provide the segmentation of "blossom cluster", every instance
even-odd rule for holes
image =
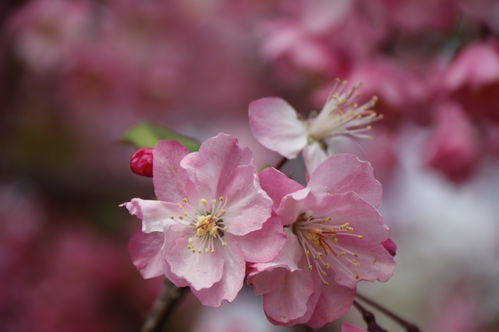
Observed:
[[[304,156],[311,145],[320,145],[321,156],[305,160],[307,167],[307,182],[304,186],[272,166],[257,172],[250,149],[241,147],[235,137],[222,133],[204,141],[196,152],[189,152],[186,147],[174,140],[162,140],[151,150],[138,150],[131,159],[132,171],[150,177],[148,164],[152,163],[152,176],[157,200],[134,199],[124,204],[129,212],[142,220],[142,224],[130,240],[130,254],[135,265],[145,278],[165,276],[178,287],[188,286],[203,305],[216,307],[234,300],[246,280],[263,299],[263,308],[269,320],[278,325],[306,324],[318,328],[343,316],[351,308],[358,281],[387,281],[393,273],[395,246],[378,210],[381,200],[382,185],[374,178],[372,165],[351,154],[337,154],[322,148],[330,137],[337,135],[356,135],[368,129],[365,125],[379,118],[371,108],[372,102],[355,107],[351,100],[356,87],[346,90],[344,81],[332,94],[322,112],[308,121],[301,121],[288,103],[276,98],[259,99],[250,105],[249,115],[255,137],[268,147],[292,159],[303,149]]]

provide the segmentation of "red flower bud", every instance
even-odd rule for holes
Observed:
[[[397,245],[390,239],[388,239],[383,242],[382,243],[383,247],[387,250],[390,255],[395,256],[397,251]]]
[[[136,151],[132,156],[130,162],[130,167],[132,171],[136,174],[148,177],[152,177],[153,173],[153,148],[143,148]]]

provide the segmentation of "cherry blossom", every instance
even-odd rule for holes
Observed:
[[[264,310],[271,322],[281,325],[306,324],[313,327],[319,327],[339,318],[351,307],[357,282],[361,280],[376,281],[385,281],[389,279],[394,269],[394,260],[383,244],[389,237],[389,231],[376,208],[380,202],[381,186],[374,176],[370,164],[348,154],[339,154],[329,158],[314,171],[307,186],[302,186],[274,168],[268,168],[260,173],[261,185],[273,200],[275,217],[280,219],[284,227],[287,240],[279,255],[271,261],[266,263],[254,264],[248,278],[256,293],[263,296]]]
[[[344,135],[356,138],[371,138],[365,132],[371,129],[371,123],[383,117],[372,110],[378,98],[372,96],[371,100],[359,106],[355,101],[358,97],[357,91],[361,83],[349,88],[346,81],[337,80],[323,108],[318,114],[314,113],[307,119],[302,120],[294,108],[281,98],[275,97],[266,97],[252,102],[249,107],[249,116],[251,129],[256,139],[263,145],[289,159],[295,158],[302,150],[307,170],[310,174],[322,161],[335,152],[332,143],[332,139],[340,135]]]
[[[142,228],[132,237],[129,248],[134,263],[145,278],[149,278],[164,275],[179,287],[188,286],[204,305],[219,306],[224,301],[233,301],[243,284],[246,261],[261,262],[273,259],[283,245],[282,227],[275,218],[270,218],[272,201],[259,185],[251,153],[247,148],[241,148],[234,137],[224,134],[220,134],[205,141],[198,152],[189,153],[185,147],[176,141],[160,141],[153,150],[153,180],[157,200],[144,200],[136,198],[125,204],[130,213],[142,219]]]

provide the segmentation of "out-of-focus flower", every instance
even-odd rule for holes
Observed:
[[[130,167],[133,172],[139,175],[149,177],[153,177],[153,148],[143,148],[136,151],[132,156],[130,162]]]
[[[357,282],[361,280],[373,280],[385,281],[391,276],[394,266],[394,261],[382,244],[389,236],[389,232],[376,209],[380,202],[381,186],[373,176],[369,163],[362,162],[352,155],[341,154],[329,158],[314,171],[306,188],[302,186],[274,168],[268,168],[260,173],[261,184],[274,201],[274,213],[284,226],[287,239],[285,246],[278,256],[268,263],[255,264],[247,279],[253,286],[256,293],[263,296],[264,309],[269,319],[275,324],[284,325],[306,324],[317,328],[340,317],[351,307]]]
[[[385,10],[389,15],[393,25],[400,29],[401,28],[410,32],[416,32],[429,29],[436,30],[447,30],[451,28],[457,13],[457,6],[455,0],[421,0],[417,1],[411,0],[383,0],[384,7],[386,6]]]
[[[188,286],[204,305],[219,306],[224,301],[233,301],[243,284],[246,262],[264,262],[274,258],[281,248],[285,239],[282,233],[282,227],[275,218],[270,218],[272,201],[260,187],[250,151],[240,147],[234,137],[224,134],[220,134],[205,141],[201,146],[199,152],[189,153],[187,149],[176,141],[162,141],[154,148],[153,179],[157,201],[134,199],[126,204],[127,209],[142,220],[142,232],[138,231],[130,241],[130,251],[133,261],[144,277],[148,278],[165,275],[179,287]]]
[[[77,45],[83,41],[90,28],[91,18],[90,20],[91,9],[88,1],[46,0],[37,0],[29,3],[13,20],[10,27],[17,37],[16,44],[16,48],[20,56],[35,70],[42,70],[52,68],[59,64],[62,59],[68,56]]]
[[[473,116],[482,116],[489,120],[499,122],[499,44],[494,40],[489,41],[472,43],[461,51],[449,66],[442,79],[441,88],[444,92],[454,98],[462,104],[467,112]]]
[[[251,129],[256,139],[263,145],[271,150],[275,151],[289,159],[294,158],[303,150],[303,155],[308,172],[310,173],[329,156],[334,153],[334,149],[332,139],[340,135],[358,138],[371,138],[365,132],[371,129],[370,123],[381,119],[381,116],[371,109],[377,101],[377,97],[372,97],[370,101],[360,106],[354,102],[359,95],[355,91],[361,86],[359,84],[347,89],[347,82],[338,80],[320,113],[311,115],[308,120],[301,120],[295,110],[285,100],[275,97],[267,97],[252,102],[249,107],[249,116]]]
[[[446,102],[437,106],[436,113],[436,127],[433,133],[425,143],[423,153],[426,160],[426,164],[439,171],[452,180],[461,180],[469,176],[479,161],[481,153],[481,149],[478,140],[478,136],[474,128],[459,104],[450,102]]]
[[[342,328],[341,332],[368,332],[364,330],[353,325],[345,323],[346,324],[342,324],[341,328]]]
[[[472,1],[466,0],[456,0],[464,14],[478,21],[485,24],[496,33],[499,32],[499,3],[495,0],[476,0]]]

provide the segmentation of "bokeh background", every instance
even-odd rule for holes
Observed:
[[[201,140],[222,131],[238,136],[242,144],[252,147],[258,165],[275,163],[280,157],[262,148],[250,135],[247,120],[247,105],[255,98],[274,95],[284,98],[305,115],[320,108],[337,76],[353,83],[362,81],[361,98],[380,97],[377,109],[385,118],[375,125],[374,140],[344,143],[344,149],[372,162],[384,188],[383,214],[399,247],[396,274],[387,284],[362,284],[360,290],[430,332],[499,332],[499,2],[495,0],[149,0],[1,0],[0,7],[0,331],[137,331],[161,287],[162,280],[143,280],[127,258],[127,239],[139,223],[117,205],[134,197],[153,197],[151,180],[129,172],[129,158],[135,149],[121,142],[125,132],[144,119]],[[170,323],[170,331],[288,331],[267,324],[258,299],[245,289],[236,302],[217,309],[203,309],[194,298],[187,298]],[[354,309],[344,319],[364,327]],[[287,173],[298,176],[299,160],[286,166]],[[391,332],[402,330],[378,314],[379,319]],[[339,331],[337,323],[322,330]]]

